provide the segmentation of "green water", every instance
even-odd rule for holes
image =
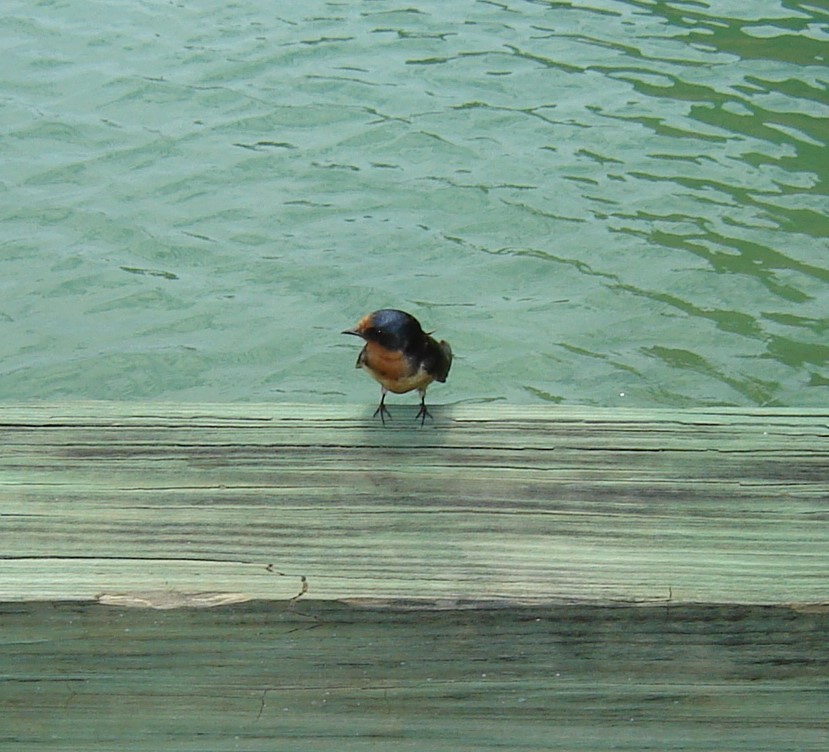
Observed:
[[[0,239],[0,400],[67,399],[348,402],[375,403],[378,386],[353,367],[359,343],[339,332],[380,306],[405,308],[452,345],[457,356],[449,381],[430,390],[430,401],[558,402],[603,405],[825,405],[829,396],[829,223],[828,219],[829,11],[824,0],[506,2],[318,2],[25,2],[6,0],[2,25]]]

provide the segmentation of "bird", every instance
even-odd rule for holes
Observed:
[[[445,340],[437,341],[423,330],[418,320],[410,314],[398,309],[381,309],[365,315],[353,329],[346,329],[342,333],[361,337],[366,343],[358,355],[355,367],[365,369],[381,386],[381,401],[373,416],[379,415],[384,426],[386,416],[392,417],[385,405],[386,393],[402,394],[417,389],[421,397],[420,408],[416,416],[424,425],[426,417],[432,418],[425,404],[426,389],[433,381],[446,382],[453,356],[451,346]]]

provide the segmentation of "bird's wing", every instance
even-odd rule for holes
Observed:
[[[367,358],[367,346],[364,346],[359,353],[355,364],[355,368],[362,368],[366,364]]]
[[[447,342],[442,340],[439,343],[430,337],[422,362],[422,367],[439,382],[445,382],[451,366],[452,360],[452,352],[451,348]]]

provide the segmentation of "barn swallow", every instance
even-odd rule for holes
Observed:
[[[426,388],[434,381],[445,382],[452,363],[452,349],[446,341],[439,342],[423,331],[419,322],[408,313],[394,309],[382,309],[364,316],[354,328],[341,333],[360,336],[366,343],[359,354],[356,363],[356,368],[363,368],[381,384],[381,401],[373,417],[379,414],[384,425],[386,416],[392,417],[385,405],[386,392],[401,394],[417,389],[421,398],[420,408],[416,418],[420,418],[422,427],[427,416],[432,417],[425,404]]]

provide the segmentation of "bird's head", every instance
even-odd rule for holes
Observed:
[[[369,342],[375,342],[386,348],[394,350],[407,350],[413,342],[419,342],[424,335],[421,325],[414,317],[403,311],[395,309],[381,309],[364,316],[353,329],[343,331],[342,333],[358,336]]]

